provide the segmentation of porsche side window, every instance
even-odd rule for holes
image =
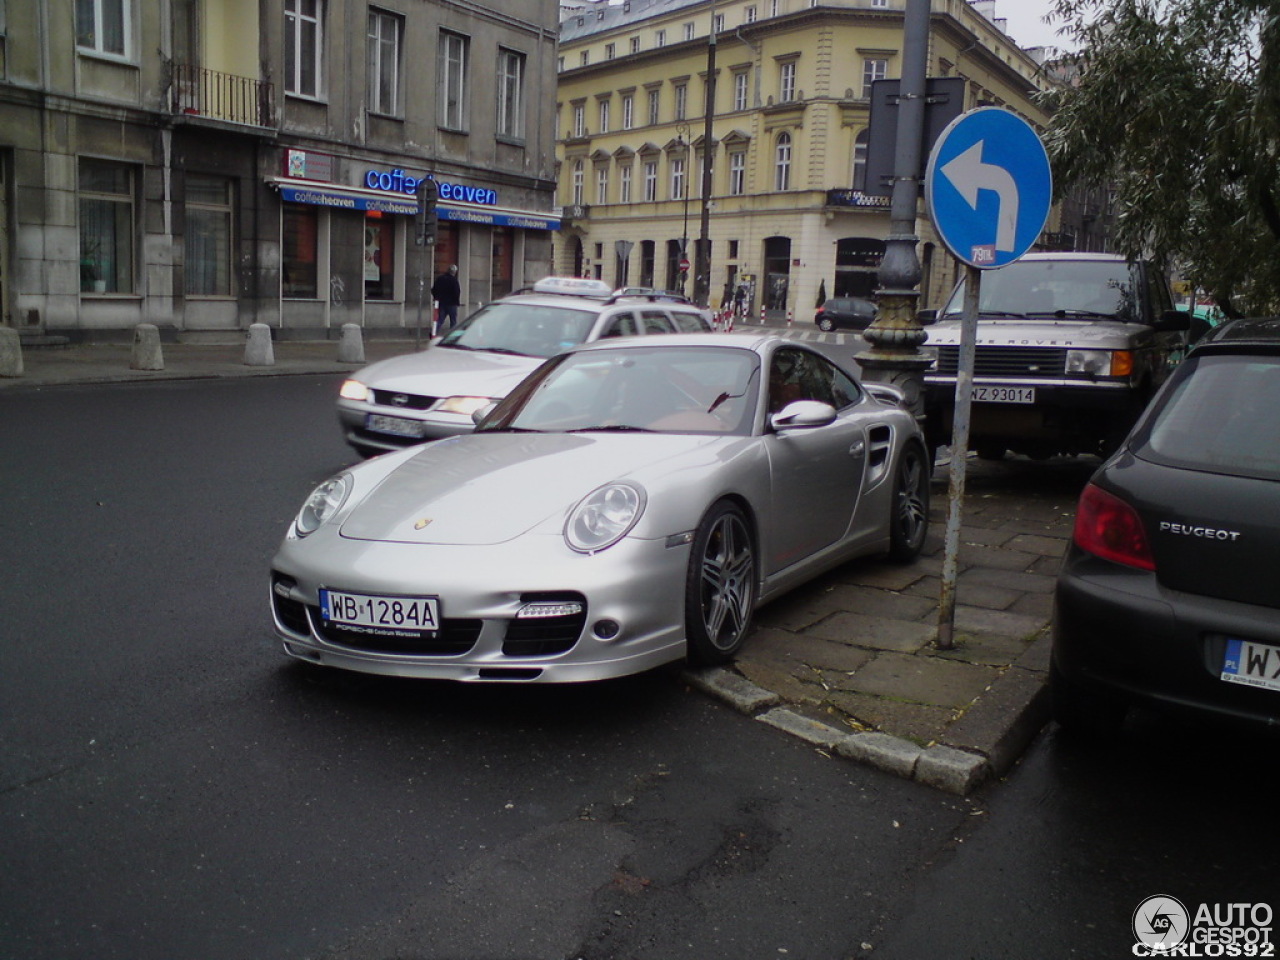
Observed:
[[[827,403],[839,410],[849,406],[859,399],[859,391],[851,379],[826,359],[809,351],[782,349],[774,355],[771,368],[768,409],[770,413],[778,412],[788,404],[797,400],[813,400]]]

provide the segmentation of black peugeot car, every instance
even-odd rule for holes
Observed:
[[[1080,497],[1073,539],[1056,585],[1051,680],[1055,718],[1064,726],[1096,733],[1116,727],[1132,704],[1170,709],[1280,730],[1280,317],[1232,321],[1211,331],[1172,375],[1119,450],[1094,475]]]

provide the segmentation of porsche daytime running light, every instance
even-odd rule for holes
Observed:
[[[339,392],[341,398],[354,401],[364,401],[368,400],[370,391],[366,385],[359,380],[351,379],[347,379],[342,385]]]
[[[316,531],[339,511],[349,495],[353,485],[352,477],[345,473],[328,480],[318,486],[306,500],[295,521],[294,528],[298,537],[304,537]]]
[[[610,483],[595,490],[576,505],[570,513],[564,531],[565,540],[573,550],[584,553],[594,553],[607,548],[619,541],[632,529],[642,514],[646,503],[646,495],[640,486],[624,483]]]

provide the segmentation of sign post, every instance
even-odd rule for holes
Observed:
[[[418,182],[417,191],[418,208],[415,218],[415,244],[423,248],[419,264],[417,325],[415,331],[415,350],[420,350],[423,319],[423,306],[426,293],[425,285],[427,259],[432,256],[438,227],[436,206],[438,194],[437,186],[431,177],[425,177]],[[434,319],[432,328],[434,334]]]
[[[982,107],[958,117],[942,132],[930,155],[925,181],[926,203],[943,243],[966,267],[964,308],[951,447],[948,518],[945,538],[937,647],[946,650],[954,647],[955,588],[958,566],[958,552],[966,471],[982,270],[999,268],[1022,257],[1038,239],[1048,216],[1052,198],[1052,176],[1046,151],[1033,128],[1020,117],[999,107]]]

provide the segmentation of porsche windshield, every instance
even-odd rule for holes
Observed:
[[[497,302],[480,309],[442,339],[438,346],[469,350],[509,353],[544,358],[555,356],[583,342],[589,333],[599,311],[555,306]]]
[[[511,394],[485,422],[481,429],[550,432],[630,431],[748,435],[751,431],[760,381],[756,354],[747,350],[706,347],[636,347],[577,352],[547,363]]]
[[[1132,283],[1128,264],[1116,261],[1064,260],[1021,260],[996,270],[985,271],[982,276],[978,312],[985,318],[1016,318],[1058,316],[1135,321],[1136,316]],[[959,317],[963,311],[965,286],[961,282],[941,315],[949,318]]]

